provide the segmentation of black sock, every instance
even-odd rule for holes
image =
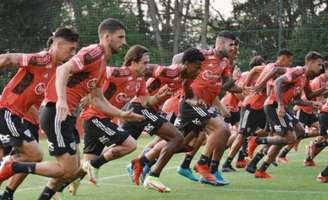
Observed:
[[[210,158],[204,155],[201,155],[200,159],[198,160],[198,164],[202,165],[207,164],[210,162]]]
[[[263,163],[259,169],[259,171],[265,172],[266,171],[270,164],[266,163],[268,162],[263,162]]]
[[[90,163],[92,166],[98,169],[103,165],[108,162],[103,155],[98,156],[95,160],[91,160]]]
[[[36,164],[34,163],[23,163],[15,162],[17,163],[13,163],[12,168],[13,172],[18,173],[34,173],[35,171]]]
[[[264,157],[264,153],[258,152],[254,157],[249,164],[249,165],[254,166],[256,166],[260,160]]]
[[[287,148],[284,148],[280,154],[279,157],[281,158],[285,158],[289,152],[291,150]]]
[[[244,151],[242,150],[240,150],[238,155],[238,159],[236,160],[240,161],[245,160],[246,155]]]
[[[256,137],[255,142],[258,144],[268,144],[268,140],[267,137]]]
[[[160,176],[160,173],[157,173],[150,171],[149,176],[158,177]]]
[[[62,185],[58,190],[58,192],[63,192],[64,190],[71,182],[66,182],[62,184]]]
[[[212,160],[211,163],[210,167],[211,171],[211,173],[214,173],[218,171],[219,163],[219,161],[216,161]]]
[[[4,200],[13,200],[13,197],[15,190],[11,189],[7,187],[6,187],[3,193],[3,195],[1,199]]]
[[[39,200],[50,200],[52,196],[57,192],[55,191],[54,190],[47,187],[45,187],[38,199]]]
[[[144,155],[140,157],[140,161],[142,166],[144,166],[149,163],[149,161]]]
[[[233,157],[227,157],[227,158],[224,164],[222,165],[225,166],[231,166],[232,160],[233,162]]]
[[[328,141],[325,141],[317,143],[315,145],[316,148],[323,148],[327,146],[328,146]]]
[[[328,165],[321,173],[322,176],[328,176]]]
[[[190,167],[191,162],[193,158],[193,155],[186,154],[186,155],[180,167],[184,169],[189,169]]]

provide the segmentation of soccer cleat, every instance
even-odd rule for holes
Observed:
[[[139,185],[140,183],[140,177],[143,172],[143,167],[141,163],[139,158],[135,158],[137,159],[132,160],[131,164],[132,166],[132,178],[133,182],[135,185]]]
[[[160,182],[158,177],[150,176],[148,175],[145,179],[143,184],[146,189],[153,189],[159,192],[170,192],[171,190],[171,189],[167,187],[162,183]]]
[[[311,160],[306,159],[305,161],[304,159],[304,166],[308,167],[312,167],[317,165],[315,163],[314,160],[311,159]]]
[[[177,173],[183,176],[192,181],[194,181],[198,182],[199,180],[199,178],[195,176],[190,168],[185,169],[180,167],[177,168]]]
[[[77,179],[71,183],[68,188],[68,191],[74,196],[76,196],[77,191],[80,185],[80,179]]]
[[[12,167],[13,163],[17,162],[9,156],[5,156],[7,157],[4,157],[0,165],[0,182],[2,182],[6,180],[12,176],[14,175],[14,173],[12,169]]]
[[[287,157],[278,157],[277,160],[277,162],[284,164],[288,164],[288,160],[289,161]]]
[[[99,169],[96,168],[91,165],[90,160],[87,160],[83,162],[82,168],[87,174],[89,178],[89,181],[95,185],[97,185],[97,182]]]
[[[201,174],[202,178],[201,177],[200,182],[205,183],[207,183],[215,185],[216,183],[216,177],[212,174],[211,173],[209,169],[208,165],[204,164],[205,165],[201,165],[197,163],[194,168],[194,169],[197,173]]]
[[[245,169],[247,172],[254,174],[256,172],[257,168],[256,166],[252,165],[247,165]]]
[[[218,186],[222,186],[230,184],[230,182],[222,177],[222,176],[221,172],[217,171],[214,173],[213,174],[216,178],[216,184],[214,185]]]
[[[255,178],[267,179],[271,179],[273,177],[266,172],[263,172],[258,170],[255,172]]]
[[[252,159],[256,148],[258,146],[255,140],[257,138],[253,136],[251,136],[248,142],[247,153],[248,157]]]
[[[321,172],[317,177],[318,178],[316,178],[318,182],[324,183],[328,183],[328,176],[322,176]]]
[[[226,164],[222,166],[222,172],[228,172],[226,173],[232,172],[236,172],[237,170],[232,167],[231,164]]]
[[[236,168],[245,168],[247,164],[247,161],[245,160],[238,160],[236,163]]]
[[[148,173],[150,172],[151,168],[148,164],[145,164],[144,168],[143,166],[143,171],[140,177],[141,182],[143,183]]]

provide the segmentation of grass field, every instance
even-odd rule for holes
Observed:
[[[265,200],[282,200],[286,199],[291,200],[328,200],[328,184],[323,184],[316,182],[315,177],[328,163],[328,151],[322,152],[316,160],[317,167],[306,168],[302,166],[302,162],[305,156],[305,145],[309,141],[303,141],[301,146],[299,152],[292,151],[289,155],[290,164],[286,165],[279,165],[279,167],[272,167],[268,170],[274,177],[274,179],[268,180],[261,180],[255,179],[252,175],[240,170],[236,173],[226,173],[223,175],[231,181],[231,185],[223,187],[216,187],[189,181],[176,174],[175,170],[180,163],[183,155],[175,155],[161,175],[161,180],[168,186],[172,188],[172,192],[163,194],[154,191],[146,190],[142,187],[137,187],[132,185],[129,178],[126,173],[126,166],[132,157],[136,156],[141,150],[144,144],[151,139],[148,138],[142,138],[138,141],[139,149],[132,154],[113,162],[109,163],[101,168],[100,175],[100,181],[99,188],[83,181],[77,196],[72,197],[66,190],[64,194],[65,200],[96,200],[119,199],[126,199],[130,200],[134,199],[151,200],[156,199],[160,200],[169,199],[180,200],[184,199],[195,200],[215,199],[244,200],[254,200],[258,199]],[[37,198],[46,182],[46,178],[30,175],[14,196],[16,200],[32,200]],[[46,152],[46,146],[45,141],[41,141],[42,145]],[[50,159],[47,155],[46,159]]]

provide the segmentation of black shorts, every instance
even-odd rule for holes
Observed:
[[[302,124],[303,125],[310,127],[311,126],[316,122],[318,121],[318,116],[317,118],[316,114],[309,114],[300,109],[296,113],[296,117]]]
[[[292,131],[294,126],[294,124],[298,123],[298,121],[286,108],[286,113],[284,117],[278,117],[277,111],[277,107],[278,107],[277,103],[275,103],[271,105],[265,105],[264,107],[264,111],[266,115],[266,118],[270,126],[271,131],[272,131],[281,136],[284,136],[288,131]]]
[[[105,147],[108,147],[114,145],[119,145],[123,143],[129,136],[129,134],[121,128],[116,125],[117,124],[112,123],[110,119],[108,118],[104,118],[102,119],[97,117],[93,117],[89,119],[84,121],[83,120],[84,133],[85,131],[84,138],[84,153],[89,154],[100,155]]]
[[[224,118],[224,120],[225,122],[230,124],[233,125],[234,125],[240,121],[240,111],[236,112],[231,112],[231,116],[227,118]]]
[[[266,123],[266,118],[265,113],[263,109],[258,110],[252,109],[248,106],[246,107],[242,107],[241,110],[241,117],[239,125],[239,133],[243,135],[248,136],[253,135],[258,128],[263,129],[265,129]]]
[[[320,135],[323,136],[328,136],[328,113],[324,112],[321,112],[319,115],[320,131]]]
[[[150,108],[145,108],[139,103],[132,103],[130,104],[129,104],[127,109],[133,109],[133,112],[144,116],[145,120],[141,122],[124,122],[123,127],[124,130],[128,131],[128,132],[134,139],[138,139],[142,132],[146,132],[151,135],[155,134],[158,130],[163,124],[168,122],[168,120],[164,117],[156,112],[156,111]]]
[[[59,156],[68,153],[72,155],[76,154],[77,149],[77,138],[75,125],[76,123],[76,118],[72,116],[68,116],[64,121],[59,121],[56,116],[56,107],[54,103],[48,103],[48,104],[40,108],[40,127],[45,133],[47,137],[48,141],[48,148],[50,156]]]
[[[28,128],[33,136],[38,143],[39,141],[39,126],[40,125],[36,124],[29,122],[31,121],[23,120],[23,124]]]
[[[207,122],[210,118],[214,118],[218,116],[218,115],[217,111],[213,108],[209,108],[197,106],[192,106],[185,102],[186,101],[181,101],[180,104],[180,117],[177,128],[185,135],[192,131],[197,134],[205,127]]]
[[[24,125],[23,120],[22,118],[14,114],[7,109],[5,108],[1,108],[0,111],[0,137],[1,147],[4,148],[16,146],[20,146],[23,142],[23,141],[30,142],[35,140],[35,139],[31,131]]]

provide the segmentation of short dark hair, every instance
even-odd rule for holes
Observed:
[[[278,56],[284,56],[282,55],[289,57],[293,56],[293,54],[290,50],[286,49],[283,49],[278,52]]]
[[[190,48],[186,50],[185,50],[183,54],[182,61],[182,63],[187,63],[185,62],[192,63],[199,62],[203,62],[205,59],[204,55],[200,52],[201,51],[195,48]]]
[[[114,33],[115,32],[119,30],[126,30],[126,28],[122,22],[120,20],[112,18],[108,18],[104,20],[100,23],[100,24],[98,28],[98,32],[99,36],[104,32]]]
[[[236,37],[232,32],[228,31],[220,31],[219,33],[218,31],[217,38],[219,37],[228,38],[226,39],[236,40],[237,38]]]
[[[319,59],[323,59],[323,56],[318,52],[314,51],[310,51],[310,53],[309,51],[305,57],[305,62],[307,62]]]
[[[124,58],[124,66],[130,66],[134,60],[134,62],[139,62],[142,58],[145,55],[143,54],[149,53],[149,51],[146,47],[139,45],[135,45],[131,47],[130,47],[126,54]]]
[[[78,42],[79,38],[79,33],[77,33],[74,29],[65,27],[59,27],[61,28],[57,28],[51,37],[50,36],[47,42],[47,46],[50,47],[53,42],[54,39],[57,38],[62,38],[67,41],[70,42]]]
[[[252,69],[253,67],[263,65],[261,64],[265,63],[265,61],[263,57],[259,55],[252,57],[249,63],[249,68]]]

